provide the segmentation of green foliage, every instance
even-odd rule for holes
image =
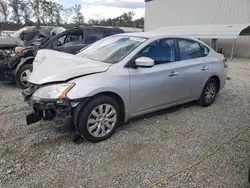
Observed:
[[[0,13],[3,17],[2,21],[3,20],[5,22],[9,21],[8,20],[9,11],[8,8],[8,2],[4,0],[0,0]]]
[[[10,0],[9,5],[10,6],[12,10],[12,14],[11,18],[15,23],[20,24],[21,22],[21,10],[20,12],[22,1],[20,0]]]
[[[41,8],[42,4],[41,0],[30,0],[30,5],[33,11],[33,15],[36,19],[36,23],[38,27],[39,27],[41,23],[40,24]]]
[[[94,20],[94,19],[89,20],[88,23],[90,25],[107,26],[127,27],[131,27],[144,28],[144,18],[136,19],[138,20],[133,20],[134,14],[135,16],[134,12],[127,12],[129,13],[124,13],[120,16],[117,17],[113,19]]]
[[[61,18],[60,13],[62,10],[62,6],[58,4],[51,1],[43,0],[41,4],[41,12],[40,17],[42,21],[43,24],[58,25],[60,25],[61,21]]]
[[[65,9],[62,7],[61,15],[63,23],[63,24],[67,25],[67,23],[69,23],[71,15],[73,15],[74,11],[73,7],[69,8],[65,8]]]
[[[74,24],[79,25],[79,26],[84,24],[84,17],[82,13],[82,6],[80,5],[75,5],[74,9],[73,7],[75,14],[75,15],[73,19]]]
[[[31,19],[32,10],[31,10],[30,6],[26,6],[30,4],[29,3],[27,0],[24,1],[23,0],[20,6],[21,16],[21,17],[23,20],[25,24],[29,24],[31,22],[30,18]]]

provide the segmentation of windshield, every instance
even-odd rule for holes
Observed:
[[[22,32],[30,29],[33,29],[35,27],[24,27],[20,29],[14,33],[10,35],[10,36],[14,38],[18,38]]]
[[[146,40],[145,38],[136,37],[124,36],[110,36],[112,37],[105,38],[93,44],[89,47],[77,54],[79,56],[98,61],[109,63],[116,63],[120,61]]]

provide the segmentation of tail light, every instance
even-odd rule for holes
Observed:
[[[228,59],[223,59],[223,63],[225,68],[227,68],[228,67],[227,60]]]

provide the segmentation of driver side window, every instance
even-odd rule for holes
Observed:
[[[139,57],[147,57],[152,59],[155,61],[155,65],[165,63],[171,62],[175,62],[176,60],[175,41],[174,39],[160,39],[162,40],[158,40],[150,44],[146,47],[140,52],[139,53]]]
[[[85,43],[84,38],[83,32],[81,31],[77,32],[70,33],[66,35],[64,35],[59,38],[53,42],[53,47],[57,47],[70,45],[79,44],[83,44]]]

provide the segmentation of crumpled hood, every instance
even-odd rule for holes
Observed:
[[[14,45],[18,46],[22,45],[22,43],[18,38],[4,37],[0,37],[0,46],[4,46],[4,47],[8,45],[12,46],[16,46]]]
[[[66,81],[72,78],[86,75],[91,74],[103,72],[107,71],[111,64],[96,61],[88,59],[74,55],[55,51],[49,50],[39,50],[35,59],[33,63],[33,71],[28,78],[28,82],[39,85],[47,83],[54,82]]]

